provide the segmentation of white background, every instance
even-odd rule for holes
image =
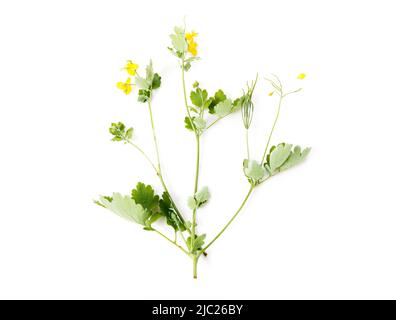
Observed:
[[[0,5],[0,135],[1,139],[0,178],[0,298],[224,298],[317,298],[396,298],[395,133],[395,9],[393,1],[95,1],[2,1]],[[187,257],[159,237],[92,204],[92,198],[115,191],[128,193],[138,181],[150,183],[160,192],[160,184],[145,161],[130,147],[110,142],[109,123],[120,120],[135,128],[137,142],[154,157],[147,107],[136,102],[136,95],[125,96],[114,84],[128,76],[120,70],[128,58],[143,66],[152,58],[156,69],[163,77],[163,86],[156,94],[153,104],[165,177],[180,207],[186,211],[186,199],[192,192],[195,151],[193,137],[183,126],[184,111],[179,70],[176,60],[166,49],[173,26],[182,23],[185,15],[188,27],[199,32],[199,53],[202,58],[187,74],[188,88],[196,79],[212,93],[220,87],[232,97],[238,96],[244,84],[259,72],[251,147],[256,158],[260,157],[276,109],[276,98],[267,96],[270,89],[263,77],[275,72],[290,90],[303,85],[304,91],[286,99],[273,143],[284,141],[313,147],[307,162],[258,187],[237,221],[210,250],[208,258],[199,260],[199,280],[192,280],[192,265]],[[248,187],[241,170],[244,155],[243,132],[240,115],[236,114],[217,125],[204,136],[200,186],[208,185],[212,193],[212,200],[199,214],[199,230],[212,238],[240,204]],[[308,75],[304,82],[295,79],[302,71]]]

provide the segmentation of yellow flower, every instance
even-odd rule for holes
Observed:
[[[118,82],[117,84],[117,88],[118,88],[124,92],[127,96],[132,90],[132,88],[131,79],[129,78],[124,82]]]
[[[302,73],[298,75],[297,78],[298,79],[302,80],[303,79],[306,77],[306,74]]]
[[[268,96],[272,96],[274,93],[274,91],[273,91],[269,93]]]
[[[197,43],[192,40],[192,42],[191,40],[188,44],[188,52],[189,52],[194,56],[198,55],[197,54]]]
[[[190,32],[192,33],[186,33],[185,38],[186,36],[186,40],[189,41],[187,42],[194,41],[194,38],[199,34],[194,31]]]
[[[187,33],[185,36],[186,40],[188,44],[188,52],[189,52],[194,56],[198,55],[197,54],[197,48],[198,44],[194,41],[194,38],[199,34],[193,31],[191,33]]]
[[[132,75],[132,76],[136,75],[136,72],[139,66],[131,61],[132,60],[128,60],[126,65],[124,69],[128,72],[128,74]]]

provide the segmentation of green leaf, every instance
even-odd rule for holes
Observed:
[[[116,136],[120,136],[123,135],[125,130],[125,125],[121,122],[117,122],[119,123],[111,123],[111,128],[110,126],[109,131],[112,135]]]
[[[224,93],[220,88],[211,99],[211,103],[208,105],[209,111],[209,113],[214,114],[215,112],[215,110],[214,109],[217,104],[227,99],[226,95]]]
[[[207,91],[199,88],[195,88],[197,89],[195,91],[191,91],[190,96],[191,102],[196,106],[200,108],[202,108],[207,99],[208,95]]]
[[[196,209],[197,205],[196,201],[195,201],[194,197],[190,196],[191,197],[188,197],[187,203],[188,207],[192,210]]]
[[[112,123],[109,129],[109,131],[113,136],[112,141],[127,141],[132,139],[133,132],[133,128],[132,127],[127,129],[127,131],[125,131],[126,127],[125,126],[122,122],[117,122],[119,123]]]
[[[206,128],[206,121],[203,119],[199,117],[193,119],[193,122],[195,126],[198,130],[202,130]]]
[[[203,106],[204,109],[206,109],[211,108],[210,107],[213,103],[214,98],[212,97],[211,97],[207,99]],[[210,113],[210,109],[209,109],[209,113]]]
[[[307,156],[310,152],[311,148],[305,148],[302,152],[300,146],[296,145],[298,146],[295,146],[289,157],[283,165],[281,166],[280,171],[283,171],[292,167],[302,162]]]
[[[147,101],[150,98],[151,94],[149,90],[146,90],[140,89],[138,93],[138,101],[143,103]]]
[[[203,205],[208,201],[210,197],[210,193],[208,187],[205,186],[197,192],[196,192],[194,196],[190,196],[187,201],[188,207],[192,210],[194,210]]]
[[[231,113],[232,109],[232,102],[230,99],[226,99],[226,100],[220,102],[214,107],[214,111],[217,116],[221,118]]]
[[[184,120],[185,125],[185,129],[186,128],[189,130],[194,131],[193,125],[189,117],[187,115]],[[195,118],[193,116],[192,120],[194,121]]]
[[[107,207],[98,200],[94,200],[93,202],[99,206],[104,207],[102,208],[106,208]]]
[[[203,234],[198,236],[196,235],[194,240],[193,241],[192,237],[188,237],[186,243],[187,241],[187,246],[190,252],[195,253],[199,250],[201,250],[204,245],[205,241],[206,234]]]
[[[217,104],[220,102],[221,102],[227,99],[226,95],[224,93],[220,88],[215,94],[214,97],[214,103]]]
[[[192,223],[190,221],[186,221],[185,224],[187,228],[191,228],[192,227]]]
[[[161,214],[166,218],[167,224],[171,226],[172,228],[176,230],[185,231],[186,229],[184,225],[175,212],[169,195],[166,191],[162,194],[162,198],[159,202],[159,206]]]
[[[206,186],[202,188],[196,193],[194,197],[198,206],[202,206],[204,204],[208,201],[210,197],[210,193],[208,187]]]
[[[135,82],[138,87],[143,90],[149,90],[150,86],[150,83],[145,79],[137,75],[135,77]]]
[[[190,111],[195,112],[193,113],[199,114],[199,112],[195,107],[189,106]]]
[[[291,144],[280,143],[282,144],[278,144],[275,148],[271,148],[272,151],[270,152],[269,159],[269,166],[272,174],[274,172],[283,165],[290,155],[292,146]]]
[[[191,63],[190,62],[186,62],[183,66],[184,70],[187,71],[191,68]]]
[[[133,131],[135,130],[131,127],[132,128],[129,128],[126,132],[125,136],[127,140],[131,140],[133,136]]]
[[[150,213],[154,213],[159,211],[159,196],[154,194],[155,193],[152,187],[141,182],[139,182],[136,187],[136,188],[132,190],[132,199],[138,204],[139,204]]]
[[[263,166],[261,166],[259,162],[255,160],[251,160],[245,159],[243,164],[244,168],[244,172],[247,177],[253,181],[251,182],[257,182],[269,175],[268,174],[266,170]]]
[[[158,73],[155,73],[153,76],[152,82],[151,83],[151,87],[153,90],[158,89],[161,85],[161,75],[160,77]]]
[[[233,106],[233,111],[234,111],[238,110],[241,106],[241,98],[238,98],[234,100],[232,104]]]
[[[146,67],[146,78],[145,80],[149,83],[151,83],[153,80],[154,75],[153,66],[152,60],[151,59],[149,63]]]
[[[163,216],[161,212],[156,212],[158,213],[153,213],[146,222],[146,228],[143,228],[148,231],[153,231],[152,224],[154,223]]]
[[[183,27],[175,26],[174,29],[175,34],[180,34],[184,36],[185,32],[185,29]]]
[[[179,52],[185,52],[187,49],[187,41],[186,43],[184,32],[182,33],[178,33],[170,35],[170,36],[174,49]]]
[[[113,193],[112,200],[113,201],[109,201],[109,197],[105,197],[101,196],[98,202],[104,207],[112,211],[118,215],[124,218],[137,223],[145,226],[146,222],[150,215],[148,211],[143,208],[140,204],[138,204],[132,199],[128,196],[123,196],[119,193]]]

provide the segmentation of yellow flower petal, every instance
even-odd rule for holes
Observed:
[[[122,90],[124,90],[125,86],[126,85],[122,82],[118,82],[116,85],[118,86],[116,87]]]
[[[131,75],[133,76],[136,75],[136,72],[139,66],[137,66],[139,65],[134,63],[130,60],[128,60],[126,66],[125,65],[125,70]]]
[[[132,85],[127,85],[127,86],[124,91],[125,94],[127,95],[131,93],[132,89]]]
[[[190,32],[192,33],[186,33],[185,37],[187,41],[195,40],[193,39],[199,34],[194,31]]]
[[[129,78],[124,82],[119,82],[116,84],[117,88],[121,90],[126,94],[128,95],[132,90],[132,88],[131,79]]]
[[[268,96],[272,96],[274,93],[274,91],[273,91],[269,93]]]
[[[298,79],[302,80],[303,79],[306,77],[306,74],[302,73],[298,75],[297,78]]]
[[[194,56],[198,55],[197,54],[197,48],[198,44],[196,42],[192,41],[188,43],[188,52],[189,52]]]

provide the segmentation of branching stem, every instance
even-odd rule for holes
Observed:
[[[232,217],[222,229],[214,238],[214,239],[209,242],[200,252],[200,253],[207,250],[224,232],[230,225],[235,219],[238,215],[245,205],[248,199],[253,191],[254,187],[252,186],[251,186],[248,191],[242,203],[238,209]]]
[[[152,230],[154,231],[169,242],[176,246],[177,247],[190,257],[190,256],[189,252],[184,249],[184,248],[179,245],[174,241],[173,241],[165,235],[159,231],[155,229]]]

